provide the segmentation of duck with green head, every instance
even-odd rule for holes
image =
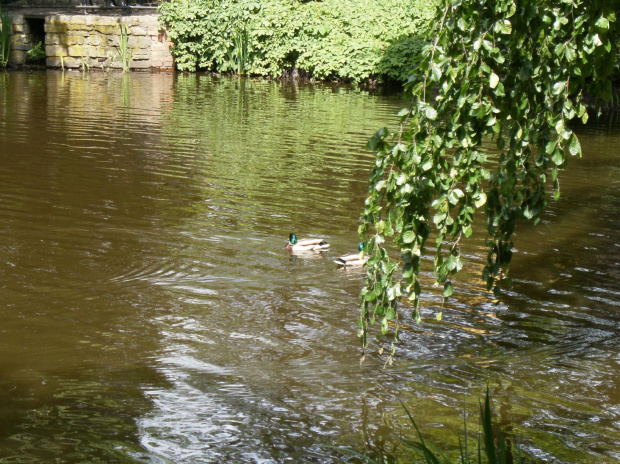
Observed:
[[[344,255],[337,258],[334,262],[339,266],[348,267],[357,266],[361,266],[365,264],[368,260],[368,256],[363,256],[363,243],[359,243],[358,249],[359,253],[355,254]]]
[[[295,233],[291,233],[289,236],[289,240],[286,246],[286,250],[293,252],[306,252],[313,251],[318,252],[323,251],[328,249],[330,245],[322,239],[308,239],[298,240]]]

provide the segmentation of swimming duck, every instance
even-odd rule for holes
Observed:
[[[295,234],[291,233],[289,236],[289,240],[286,246],[287,251],[296,252],[323,251],[329,248],[330,245],[322,239],[308,239],[298,240]]]
[[[363,250],[363,243],[360,243],[358,247],[359,253],[357,254],[351,254],[342,256],[333,261],[338,265],[346,267],[355,266],[360,266],[366,263],[368,256],[360,257]]]

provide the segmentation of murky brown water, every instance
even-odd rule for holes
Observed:
[[[515,285],[495,307],[478,279],[485,253],[481,234],[468,245],[469,266],[441,323],[433,319],[440,300],[429,292],[425,298],[425,323],[404,332],[394,366],[382,371],[384,361],[375,349],[361,366],[355,323],[362,270],[338,271],[330,259],[356,248],[356,230],[373,156],[362,148],[375,129],[393,122],[402,104],[397,97],[329,86],[295,86],[266,82],[241,82],[198,75],[16,73],[0,74],[0,457],[2,462],[338,462],[338,454],[322,444],[381,445],[387,430],[383,417],[397,426],[405,422],[397,398],[403,398],[431,440],[455,447],[465,398],[475,427],[477,402],[489,381],[500,419],[519,435],[528,453],[554,462],[612,462],[620,459],[620,296],[618,227],[620,223],[620,123],[613,119],[579,129],[585,157],[562,176],[563,200],[551,206],[541,225],[519,227],[512,275]],[[328,238],[333,250],[318,258],[290,257],[283,249],[289,232]]]

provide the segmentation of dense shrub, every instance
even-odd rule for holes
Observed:
[[[35,63],[40,62],[46,59],[46,52],[41,41],[32,47],[27,53],[26,61],[31,63]]]
[[[337,79],[357,81],[373,78],[404,80],[411,70],[413,59],[419,50],[433,17],[434,3],[420,0],[329,0],[310,2],[295,0],[174,0],[161,5],[162,21],[175,45],[174,51],[177,67],[181,70],[195,71],[200,69],[224,72],[232,70],[231,56],[235,46],[235,37],[245,30],[249,33],[249,57],[246,70],[251,74],[277,76],[295,71],[319,79]]]

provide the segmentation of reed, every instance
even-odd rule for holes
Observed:
[[[493,421],[492,404],[489,390],[487,387],[485,401],[480,403],[480,414],[482,437],[478,436],[476,453],[470,453],[468,442],[468,429],[466,417],[466,412],[464,408],[464,442],[459,437],[460,449],[459,463],[464,464],[480,464],[484,463],[495,464],[504,464],[510,462],[521,464],[524,462],[520,451],[518,437],[515,444],[516,455],[508,448],[506,434]],[[399,442],[422,458],[422,462],[429,464],[449,464],[453,462],[436,446],[425,439],[407,407],[401,402],[413,429],[418,439],[408,439],[401,437],[397,438]],[[375,464],[391,464],[402,461],[392,456],[383,455],[378,461],[363,453],[348,448],[330,447],[359,458],[368,463]]]
[[[229,60],[227,68],[235,72],[239,75],[246,75],[250,60],[249,46],[250,38],[249,32],[247,28],[236,32],[233,38],[233,47],[228,50],[228,56]]]
[[[82,67],[82,71],[84,74],[87,70],[90,71],[90,65],[86,62],[84,54],[82,54],[81,59]]]
[[[130,70],[130,68],[132,57],[132,52],[128,45],[129,43],[129,36],[128,29],[127,25],[119,24],[120,32],[120,37],[118,49],[118,53],[121,66],[124,73]]]
[[[10,54],[12,26],[12,20],[7,13],[3,12],[0,6],[0,8],[0,24],[1,28],[0,33],[0,67],[4,68],[7,66]]]

